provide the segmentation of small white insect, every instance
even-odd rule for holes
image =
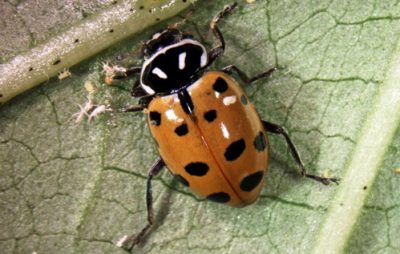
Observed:
[[[73,114],[72,117],[76,117],[75,122],[76,123],[78,124],[82,122],[85,116],[89,117],[89,112],[93,110],[95,106],[95,105],[92,100],[89,99],[84,106],[78,105],[80,109],[80,111],[76,113]]]
[[[90,114],[87,121],[92,122],[92,120],[100,114],[107,112],[112,112],[112,109],[109,107],[105,105],[100,105],[96,107],[95,107],[93,111]]]
[[[71,77],[72,74],[68,69],[64,68],[64,70],[58,74],[58,79],[61,80]]]
[[[103,72],[106,74],[105,81],[105,82],[107,85],[111,85],[114,77],[118,74],[126,75],[127,69],[124,67],[116,65],[111,65],[107,62],[103,62],[102,65]]]

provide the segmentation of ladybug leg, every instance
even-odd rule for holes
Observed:
[[[135,75],[136,76],[141,73],[141,66],[134,66],[130,68],[122,75],[117,75],[113,76],[113,79],[119,79],[119,80],[128,78]],[[146,93],[142,88],[140,85],[140,81],[141,80],[137,79],[131,89],[131,95],[134,97],[141,97],[145,95],[146,95]]]
[[[217,25],[218,22],[233,11],[237,5],[237,3],[233,3],[233,4],[225,6],[225,8],[214,17],[210,23],[210,28],[216,38],[219,45],[210,50],[208,57],[209,59],[207,66],[209,65],[224,52],[225,48],[225,42],[222,34],[219,29]]]
[[[303,163],[297,150],[294,144],[291,140],[288,134],[283,127],[266,121],[263,121],[264,129],[268,132],[274,133],[277,134],[281,134],[285,139],[293,158],[299,166],[301,175],[317,181],[322,183],[326,185],[330,184],[331,182],[338,183],[339,179],[335,178],[325,177],[318,176],[310,174],[307,173]]]
[[[119,80],[127,78],[133,75],[136,75],[141,72],[141,66],[135,66],[128,68],[129,69],[116,65],[110,65],[107,63],[103,63],[103,71],[106,75],[104,80],[106,84],[110,85],[112,84],[114,80],[119,79]]]
[[[136,112],[141,111],[148,107],[148,105],[152,99],[154,97],[152,96],[143,96],[145,97],[141,97],[139,101],[139,104],[135,105],[132,105],[127,107],[123,109],[122,108],[122,112]]]
[[[122,74],[115,75],[114,74],[113,79],[122,79],[129,78],[134,75],[140,74],[141,72],[141,66],[133,66],[129,68]]]
[[[145,108],[147,107],[144,106],[139,104],[137,105],[132,105],[127,107],[123,109],[122,108],[122,112],[136,112],[141,111]]]
[[[247,74],[242,71],[237,67],[234,65],[230,65],[223,68],[222,71],[231,75],[234,70],[238,75],[244,82],[249,84],[250,83],[254,82],[260,79],[269,77],[277,68],[272,68],[253,77],[248,77]]]
[[[153,200],[152,191],[152,186],[151,182],[154,177],[162,170],[165,165],[164,161],[160,157],[152,166],[148,172],[147,181],[146,197],[147,213],[147,224],[138,234],[134,234],[129,236],[122,242],[121,246],[130,251],[133,247],[142,241],[144,237],[148,232],[151,228],[154,222]]]
[[[141,80],[137,79],[131,89],[131,95],[136,98],[138,97],[142,97],[146,95],[148,94],[143,90],[142,86],[140,86],[140,81]]]
[[[127,108],[122,109],[122,112],[136,112],[141,111],[146,108],[153,97],[152,95],[149,96],[142,88],[142,87],[138,85],[140,84],[139,80],[137,80],[133,86],[131,91],[131,95],[134,97],[140,97],[139,104],[126,107]]]

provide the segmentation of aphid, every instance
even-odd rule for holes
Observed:
[[[109,106],[103,105],[99,105],[95,107],[88,117],[88,121],[91,122],[92,122],[93,119],[99,115],[104,113],[107,112],[111,112],[112,110]]]
[[[96,94],[97,88],[96,86],[92,81],[88,80],[86,81],[85,81],[84,85],[85,89],[88,93],[90,95],[94,94],[95,92]]]
[[[71,77],[72,73],[67,69],[65,68],[63,71],[58,74],[58,79],[61,80]]]
[[[114,79],[117,75],[121,75],[126,76],[127,70],[127,69],[121,66],[115,65],[111,65],[107,62],[103,62],[102,65],[103,72],[105,73],[105,82],[107,85],[111,85]]]
[[[72,117],[75,117],[75,123],[79,124],[80,123],[82,122],[85,116],[88,117],[89,117],[89,112],[91,112],[95,107],[95,105],[91,99],[89,99],[85,104],[84,106],[78,105],[80,109],[80,111],[76,113],[73,114]]]
[[[219,45],[208,51],[205,46],[188,34],[183,33],[172,26],[154,36],[143,45],[144,63],[140,66],[135,66],[126,71],[130,74],[141,74],[131,92],[134,97],[141,97],[139,104],[125,111],[144,111],[147,116],[148,126],[157,144],[160,155],[148,172],[146,199],[147,203],[148,223],[139,233],[127,237],[119,243],[130,249],[140,242],[154,223],[152,189],[152,179],[166,166],[176,179],[198,195],[212,201],[237,207],[247,206],[258,198],[264,184],[264,177],[268,169],[269,147],[267,132],[283,135],[293,157],[300,169],[301,175],[326,184],[338,181],[334,178],[322,177],[308,174],[294,145],[284,128],[276,124],[262,120],[245,92],[231,74],[236,73],[245,84],[270,76],[274,68],[250,78],[235,65],[230,65],[219,71],[204,71],[224,52],[225,43],[217,23],[234,10],[236,3],[226,7],[211,20],[210,27]]]

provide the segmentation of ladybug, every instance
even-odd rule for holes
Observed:
[[[147,191],[146,195],[148,218],[147,224],[138,234],[129,236],[122,240],[122,245],[128,249],[139,243],[148,232],[154,223],[152,189],[152,179],[166,166],[175,177],[197,195],[216,202],[236,207],[244,207],[256,201],[263,187],[264,177],[268,170],[269,148],[267,132],[279,134],[285,138],[292,155],[299,167],[302,175],[326,184],[338,181],[334,178],[322,177],[308,174],[294,145],[284,128],[278,125],[262,120],[245,92],[231,75],[234,71],[245,84],[270,76],[274,68],[250,78],[236,66],[230,65],[219,71],[204,71],[224,52],[225,44],[222,34],[217,26],[218,22],[233,11],[237,4],[235,3],[226,7],[211,20],[210,27],[219,45],[209,51],[189,34],[185,34],[172,26],[156,34],[143,45],[144,63],[140,66],[135,66],[127,70],[127,75],[141,74],[132,90],[132,96],[141,98],[138,105],[126,109],[126,111],[145,111],[148,125],[157,145],[160,156],[149,170],[147,181]]]

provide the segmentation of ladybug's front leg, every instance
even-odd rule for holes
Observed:
[[[132,75],[136,75],[141,73],[141,66],[133,66],[129,68],[121,67],[123,66],[114,65],[110,65],[110,64],[106,62],[107,63],[103,63],[103,71],[106,75],[104,80],[106,84],[111,85],[115,79],[123,79],[131,77]]]
[[[136,112],[141,111],[146,108],[153,97],[153,95],[147,95],[143,90],[139,84],[140,84],[139,80],[137,80],[133,86],[131,91],[131,95],[134,97],[140,97],[139,102],[139,104],[130,106],[127,107],[122,110],[124,112]]]
[[[248,77],[247,74],[242,71],[237,67],[234,65],[230,65],[223,68],[222,71],[231,75],[234,70],[238,75],[244,82],[248,84],[256,81],[260,79],[269,77],[277,68],[272,68],[253,77]]]
[[[152,190],[152,186],[151,182],[154,176],[155,177],[160,172],[165,165],[164,161],[160,157],[152,166],[149,171],[148,173],[147,180],[146,199],[147,211],[147,218],[148,222],[146,226],[137,234],[134,234],[129,236],[123,241],[121,245],[126,249],[130,251],[134,246],[141,242],[144,237],[148,232],[151,228],[154,222],[153,201]]]
[[[129,78],[133,76],[141,73],[142,66],[133,66],[125,70],[122,74],[120,73],[113,76],[113,79],[122,79]]]
[[[299,166],[301,175],[317,181],[322,183],[326,185],[330,184],[331,182],[338,183],[339,179],[336,178],[322,177],[310,174],[307,173],[303,163],[297,150],[294,144],[291,140],[288,134],[283,127],[266,121],[262,121],[264,126],[264,129],[268,132],[274,133],[277,134],[281,134],[285,139],[293,158]]]
[[[233,4],[225,6],[225,8],[213,18],[210,24],[210,29],[211,29],[219,44],[219,45],[215,47],[210,51],[208,55],[209,59],[207,66],[211,65],[213,61],[217,58],[224,52],[225,48],[225,42],[222,34],[219,29],[217,25],[218,22],[233,11],[237,5],[237,3],[233,3]]]

